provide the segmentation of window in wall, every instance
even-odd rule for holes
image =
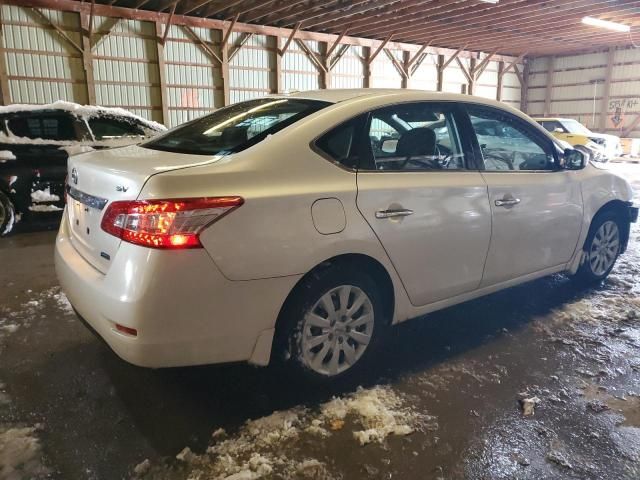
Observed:
[[[402,104],[388,107],[372,112],[368,133],[371,146],[372,157],[368,169],[395,171],[455,170],[465,168],[464,156],[452,110],[441,105],[427,102]]]
[[[489,171],[547,170],[554,170],[556,166],[552,143],[539,136],[535,129],[528,127],[510,115],[490,108],[479,108],[469,107],[470,119],[482,153],[485,169]]]

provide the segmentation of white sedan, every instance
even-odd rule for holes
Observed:
[[[579,151],[562,148],[552,136],[523,113],[499,103],[469,96],[414,91],[361,89],[317,91],[251,100],[233,105],[176,128],[141,145],[88,153],[70,159],[66,210],[57,239],[56,268],[61,285],[80,316],[123,358],[134,365],[164,367],[242,361],[262,366],[281,358],[303,375],[324,380],[355,373],[367,363],[393,324],[553,273],[564,272],[588,283],[605,279],[628,244],[630,224],[638,217],[628,182],[587,162]]]

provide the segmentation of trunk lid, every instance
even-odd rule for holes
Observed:
[[[130,146],[116,149],[96,151],[68,158],[68,183],[69,191],[67,211],[71,234],[71,242],[79,253],[100,272],[106,273],[114,256],[120,245],[120,239],[102,230],[100,224],[107,207],[113,201],[137,199],[146,181],[153,175],[174,170],[204,165],[216,161],[220,156],[189,155],[149,149],[136,146]]]

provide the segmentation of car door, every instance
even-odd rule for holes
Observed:
[[[525,121],[501,109],[486,106],[468,105],[467,109],[475,137],[475,150],[484,167],[482,174],[487,184],[492,214],[492,238],[481,286],[488,286],[536,272],[560,266],[568,262],[574,253],[580,233],[583,215],[580,185],[575,178],[575,172],[559,169],[556,148],[548,137]],[[478,126],[493,121],[494,127],[489,134],[486,129],[479,130]]]
[[[389,106],[370,113],[366,129],[369,138],[357,172],[357,206],[379,239],[400,277],[413,305],[424,305],[471,291],[479,287],[490,239],[491,213],[488,203],[486,185],[479,171],[467,168],[467,162],[472,156],[472,148],[467,138],[460,134],[459,120],[465,116],[452,103],[418,102]]]

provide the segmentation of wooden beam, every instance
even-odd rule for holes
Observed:
[[[187,6],[186,10],[180,12],[181,15],[187,15],[200,8],[207,5],[207,4],[211,3],[216,0],[199,0],[195,2],[190,6]]]
[[[443,70],[447,68],[450,64],[453,61],[458,58],[458,56],[466,47],[466,45],[459,48],[450,56],[448,60],[446,60],[442,66]]]
[[[280,46],[280,37],[275,36],[271,38],[273,38],[275,42],[275,66],[273,92],[277,94],[282,92],[282,81],[281,58],[279,44]]]
[[[285,42],[285,43],[282,49],[278,49],[278,55],[283,56],[286,52],[291,42],[300,28],[301,24],[301,22],[297,22],[293,30],[291,30],[290,34]]]
[[[170,116],[169,118],[168,97],[167,84],[166,79],[165,56],[165,45],[160,40],[162,33],[162,23],[159,21],[155,21],[156,43],[158,63],[158,70],[160,85],[160,90],[162,114],[162,123],[167,126],[169,126]]]
[[[445,59],[444,55],[438,55],[438,59],[436,67],[437,69],[437,86],[436,88],[438,92],[442,92],[443,90],[443,85],[444,81],[443,80],[444,76],[445,64]]]
[[[363,88],[371,88],[371,76],[372,78],[371,71],[371,47],[363,47],[363,55],[362,59],[363,65]]]
[[[503,80],[504,74],[503,72],[505,67],[505,63],[501,60],[498,64],[497,82],[496,93],[496,100],[501,102],[502,98]]]
[[[399,62],[393,53],[389,50],[385,48],[384,51],[385,53],[392,62],[394,66],[402,78],[404,84],[404,78],[405,80],[408,76],[407,72],[404,70],[404,66]],[[401,88],[405,88],[407,87],[403,87]]]
[[[82,47],[69,37],[65,31],[55,24],[45,15],[40,10],[36,8],[32,8],[31,10],[39,21],[47,26],[51,27],[64,39],[80,53],[84,52],[83,51]]]
[[[528,104],[529,86],[530,66],[529,62],[525,62],[524,64],[521,82],[521,94],[520,109],[524,114],[528,113]],[[517,71],[517,65],[516,67]]]
[[[429,54],[429,53],[424,52],[426,53],[422,53],[421,57],[413,63],[409,69],[409,74],[411,78],[419,68],[426,58],[428,58]]]
[[[181,26],[195,41],[202,49],[214,59],[218,61],[221,65],[223,61],[221,57],[202,39],[198,35],[191,27],[187,26]]]
[[[638,114],[632,122],[626,127],[624,129],[622,132],[622,136],[625,137],[629,136],[640,123],[640,114]]]
[[[408,69],[412,67],[412,65],[416,62],[429,46],[430,42],[421,46],[421,47],[410,59],[407,66]]]
[[[228,106],[231,102],[230,95],[230,81],[229,58],[229,51],[227,42],[222,42],[221,49],[221,72],[222,76],[223,88],[224,106]],[[229,28],[229,32],[232,30]],[[223,31],[221,31],[222,36]]]
[[[94,18],[95,0],[91,0],[91,4],[89,16],[88,29],[88,36],[90,40],[93,33],[94,22]]]
[[[321,51],[320,58],[317,59],[322,64],[323,68],[320,72],[320,88],[326,89],[330,88],[331,81],[330,59],[328,53],[331,46],[326,42],[322,42],[318,44]]]
[[[224,33],[224,35],[221,44],[221,48],[225,48],[228,44],[229,39],[238,20],[240,14],[236,14],[228,28]]]
[[[456,56],[455,59],[461,71],[462,71],[466,78],[469,83],[470,83],[474,80],[473,79],[470,73],[470,70],[464,65],[460,59]]]
[[[169,16],[165,25],[164,31],[162,39],[162,43],[165,44],[172,22],[176,7],[179,0],[175,0],[175,1],[172,6],[171,9]]]
[[[242,35],[242,37],[238,45],[235,45],[229,56],[229,61],[231,61],[241,49],[254,34],[252,33],[247,33]]]
[[[544,112],[544,116],[547,116],[551,114],[551,106],[553,83],[553,79],[555,71],[555,56],[548,57],[548,63],[546,83],[545,93]],[[514,68],[517,72],[517,67],[514,66]]]
[[[476,58],[472,58],[470,59],[470,63],[469,70],[470,80],[468,84],[468,88],[467,93],[470,95],[474,95],[475,93],[476,73],[475,75],[476,69],[476,64],[477,60]]]
[[[402,54],[403,58],[402,65],[402,69],[405,74],[402,78],[401,84],[401,88],[409,88],[409,82],[411,77],[410,70],[410,66],[411,54],[407,51],[403,51]]]
[[[385,47],[393,37],[394,34],[392,33],[380,44],[373,54],[369,56],[368,60],[369,64],[371,64],[377,56]]]
[[[336,54],[330,59],[329,70],[333,70],[333,69],[337,64],[339,61],[350,48],[350,45],[341,45]]]
[[[117,18],[108,29],[106,32],[102,33],[102,35],[92,44],[91,49],[94,50],[109,36],[114,29],[122,20],[122,18]]]
[[[11,103],[11,99],[7,71],[5,54],[4,43],[4,32],[3,23],[2,10],[0,7],[0,105],[7,105]]]
[[[318,69],[321,73],[327,70],[323,63],[322,59],[319,59],[315,52],[311,51],[304,41],[299,39],[295,40],[298,45],[303,51],[309,59]]]
[[[484,58],[473,70],[473,75],[476,80],[480,77],[488,65],[490,61],[495,55],[497,53],[497,49],[496,49]]]
[[[503,75],[507,73],[515,66],[520,62],[524,59],[523,58],[527,55],[527,52],[523,52],[523,53],[519,55],[516,59],[511,62],[503,69],[502,74]]]
[[[347,27],[340,33],[338,37],[333,43],[327,52],[327,57],[330,57],[336,48],[347,33],[348,33],[349,27]]]
[[[91,52],[91,38],[90,36],[92,28],[91,26],[92,18],[83,12],[80,13],[80,18],[82,34],[82,50],[83,68],[85,75],[85,82],[87,94],[87,100],[89,105],[96,105],[96,94],[93,64],[93,58]]]
[[[609,108],[609,103],[611,91],[611,85],[615,54],[615,48],[611,47],[608,51],[607,56],[607,65],[605,75],[604,89],[601,102],[599,121],[599,129],[603,132],[605,131],[607,124],[607,119]]]

